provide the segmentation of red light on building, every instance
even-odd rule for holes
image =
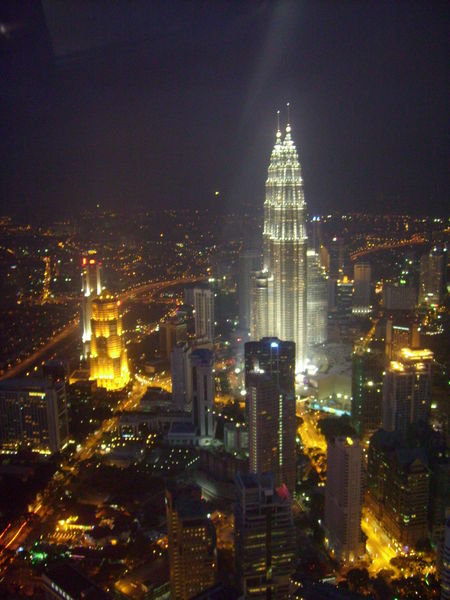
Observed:
[[[83,257],[82,261],[82,265],[85,266],[87,264],[87,260],[86,257]]]

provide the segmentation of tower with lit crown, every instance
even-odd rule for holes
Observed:
[[[267,332],[284,340],[296,342],[296,369],[302,369],[305,363],[307,343],[306,280],[306,265],[307,237],[304,213],[306,208],[301,170],[296,147],[291,136],[289,117],[284,140],[279,125],[276,135],[276,140],[271,156],[266,184],[266,195],[264,207],[264,269],[272,273],[273,281],[273,291],[272,332]]]

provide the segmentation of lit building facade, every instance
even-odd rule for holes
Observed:
[[[198,287],[194,287],[193,292],[195,331],[196,337],[205,341],[214,342],[214,294],[212,290],[208,288]]]
[[[328,314],[328,291],[326,279],[323,274],[320,265],[319,255],[313,250],[307,250],[307,339],[308,347],[318,344],[324,344],[327,340]]]
[[[428,422],[431,404],[433,352],[425,349],[417,350],[403,347],[397,361],[391,361],[384,375],[383,394],[383,428],[388,431],[397,431],[405,435],[410,424],[420,421]]]
[[[274,476],[268,473],[259,475],[238,473],[236,477],[235,530],[235,557],[238,582],[244,597],[259,600],[269,599],[286,600],[290,597],[289,592],[290,576],[295,569],[294,561],[296,544],[292,510],[292,498],[285,486],[276,488]]]
[[[21,448],[28,448],[36,452],[44,454],[52,454],[59,451],[67,441],[69,433],[68,426],[67,400],[64,380],[57,381],[33,379],[10,379],[0,383],[0,447],[5,451],[16,451]]]
[[[204,505],[201,499],[201,490],[196,486],[178,486],[174,484],[169,484],[166,490],[166,507],[170,572],[171,599],[176,600],[189,600],[215,584],[217,575],[216,533],[212,521],[207,517]]]
[[[353,301],[352,311],[354,315],[358,315],[363,316],[369,314],[371,310],[371,267],[370,263],[363,261],[354,264],[354,278]]]
[[[192,403],[192,420],[197,429],[198,433],[201,437],[213,437],[213,420],[212,411],[214,406],[215,387],[213,369],[214,371],[214,355],[209,349],[200,348],[192,351],[189,357],[190,375],[190,395]]]
[[[328,543],[338,560],[345,562],[358,560],[365,552],[361,528],[361,517],[363,494],[363,482],[362,478],[363,460],[362,451],[357,438],[345,437],[338,437],[329,441],[327,447],[327,476],[325,494],[325,525],[328,535]]]
[[[129,373],[127,355],[122,329],[122,321],[121,302],[104,290],[101,295],[92,300],[92,306],[90,356],[90,379],[97,381],[97,386],[112,391],[123,389],[129,381]]]
[[[252,340],[258,340],[265,336],[269,336],[273,335],[274,328],[273,323],[273,276],[267,271],[259,271],[253,273],[251,278],[250,299],[250,332]]]
[[[352,390],[351,411],[352,421],[355,428],[361,438],[366,438],[382,425],[382,396],[384,361],[384,354],[380,348],[368,347],[361,345],[356,345],[352,357]]]
[[[446,253],[437,248],[433,248],[429,253],[421,257],[420,262],[419,302],[420,303],[433,304],[437,305],[441,303],[443,295],[444,285],[444,270],[446,266]]]
[[[247,394],[246,411],[249,427],[250,470],[255,473],[271,471],[275,474],[277,485],[285,484],[291,493],[295,490],[296,476],[296,416],[295,393],[295,343],[282,341],[277,338],[264,338],[257,342],[246,342],[245,347],[245,382]]]
[[[307,259],[306,255],[307,245],[307,237],[304,213],[306,209],[300,165],[296,148],[291,136],[291,128],[288,123],[284,140],[279,129],[276,135],[276,142],[271,155],[266,184],[266,196],[264,206],[264,270],[270,272],[273,278],[272,285],[273,308],[265,335],[274,335],[284,340],[294,341],[296,345],[296,369],[303,369],[306,360],[307,342],[307,284],[306,277]]]
[[[89,357],[91,336],[92,299],[100,295],[102,291],[101,263],[97,258],[95,250],[90,250],[82,259],[82,272],[81,276],[82,280],[82,330],[83,352],[85,358]]]
[[[428,536],[428,509],[430,497],[430,474],[427,463],[425,452],[422,448],[406,448],[403,444],[401,435],[397,432],[388,432],[380,428],[372,437],[369,446],[367,466],[367,486],[371,501],[371,507],[390,535],[407,550],[413,548],[418,541]]]

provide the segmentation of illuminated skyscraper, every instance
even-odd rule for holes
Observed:
[[[239,324],[242,329],[250,329],[251,301],[251,287],[252,273],[261,269],[261,253],[257,250],[249,250],[244,250],[240,253],[239,260],[239,277],[238,281],[239,303]]]
[[[360,262],[356,262],[354,266],[354,282],[353,303],[352,312],[356,315],[366,315],[370,313],[371,307],[370,303],[371,297],[371,265],[367,262],[362,261]]]
[[[383,428],[388,431],[397,431],[405,435],[410,424],[420,421],[428,421],[431,405],[433,353],[428,349],[416,350],[409,348],[402,348],[397,361],[391,361],[384,377],[383,392]]]
[[[212,521],[207,517],[204,504],[201,499],[201,489],[195,486],[178,486],[170,481],[166,490],[166,507],[170,572],[171,599],[176,600],[188,600],[215,584],[217,569],[216,533]]]
[[[264,205],[264,268],[273,275],[273,311],[272,315],[273,331],[264,332],[264,335],[274,334],[281,339],[296,342],[296,369],[302,369],[305,363],[307,342],[306,285],[306,256],[307,238],[304,214],[306,207],[304,197],[302,176],[296,148],[291,136],[291,128],[288,122],[284,139],[279,128],[276,135],[276,142],[271,155],[266,184],[266,197]]]
[[[90,250],[82,260],[82,329],[83,351],[85,359],[89,356],[91,335],[92,301],[93,298],[100,295],[102,291],[101,272],[101,263],[97,259],[95,250]]]
[[[195,287],[193,292],[195,327],[195,334],[197,338],[211,342],[214,342],[214,295],[213,291],[208,288],[200,287]]]
[[[253,273],[252,272],[250,294],[250,328],[251,338],[256,340],[273,335],[273,276],[267,271],[258,271]]]
[[[122,333],[122,317],[120,301],[104,290],[101,295],[92,300],[91,306],[92,310],[91,327],[92,334],[90,348],[90,380],[96,380],[98,386],[111,391],[123,389],[129,380],[129,374],[127,356],[124,339]]]
[[[361,518],[363,491],[363,483],[362,479],[363,463],[362,449],[357,438],[346,437],[337,437],[329,441],[327,447],[327,476],[325,494],[325,526],[328,533],[330,547],[334,550],[336,558],[343,561],[351,561],[356,560],[364,554],[364,544],[361,529]]]
[[[446,264],[446,253],[436,247],[427,254],[421,257],[420,262],[419,303],[436,304],[440,304],[442,300],[444,285],[444,271]]]
[[[274,476],[269,473],[259,475],[238,473],[236,477],[235,527],[235,545],[236,567],[239,584],[243,593],[242,598],[258,600],[286,600],[290,597],[289,590],[290,576],[294,570],[295,546],[295,530],[292,513],[292,498],[285,486],[276,487]]]

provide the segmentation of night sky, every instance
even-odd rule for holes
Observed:
[[[245,205],[262,206],[267,165],[275,134],[276,110],[290,101],[293,133],[301,159],[309,212],[359,210],[383,213],[448,214],[449,180],[449,107],[448,102],[449,2],[338,2],[198,1],[170,0],[57,0],[18,2],[8,0],[0,5],[0,86],[1,114],[0,172],[1,214],[13,213],[26,217],[75,215],[98,204],[108,209],[128,206],[201,208],[207,206],[229,210]]]

